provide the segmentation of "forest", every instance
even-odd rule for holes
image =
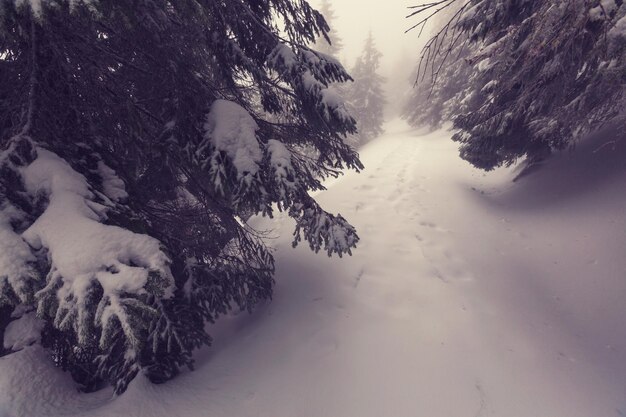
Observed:
[[[622,0],[435,0],[391,3],[343,0],[0,0],[0,417],[233,416],[625,417],[626,413],[626,67],[626,6]]]

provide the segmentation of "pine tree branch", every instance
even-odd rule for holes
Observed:
[[[31,10],[30,17],[30,39],[31,43],[30,47],[31,57],[31,66],[29,78],[29,89],[27,101],[26,120],[18,136],[28,136],[32,130],[34,117],[35,117],[37,95],[38,77],[38,55],[37,28],[36,18]]]

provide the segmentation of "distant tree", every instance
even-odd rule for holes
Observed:
[[[385,92],[386,97],[394,99],[388,101],[385,111],[386,115],[393,117],[398,116],[403,116],[407,104],[414,93],[414,89],[409,87],[415,83],[415,58],[409,50],[405,47],[397,56],[395,60],[392,64],[389,73],[391,76],[387,77]]]
[[[326,59],[336,59],[339,66],[339,57],[343,49],[343,42],[336,28],[336,15],[333,6],[329,0],[321,0],[319,10],[328,26],[329,31],[320,33],[315,42],[314,47],[316,51],[325,55]],[[345,98],[348,93],[347,87],[350,85],[343,83],[331,83],[329,86],[329,91],[341,99]],[[314,148],[307,146],[301,147],[301,153],[312,159],[317,159],[320,155]],[[353,136],[348,136],[346,140],[347,145],[354,146]]]
[[[411,91],[405,101],[403,107],[402,116],[412,127],[427,126],[433,129],[439,129],[444,122],[452,120],[456,115],[467,112],[474,99],[471,89],[471,83],[473,67],[467,60],[473,49],[473,45],[459,44],[454,47],[453,54],[455,58],[435,72],[435,68],[431,66],[427,72],[423,72],[416,68]]]
[[[362,54],[358,57],[351,73],[355,81],[349,87],[347,95],[351,111],[357,119],[358,134],[354,136],[353,145],[361,145],[383,133],[384,109],[386,102],[383,87],[385,80],[379,73],[380,65],[380,59],[382,55],[376,47],[371,31],[366,40]]]
[[[446,88],[447,82],[456,83],[458,79],[443,74],[441,69],[454,65],[454,52],[459,38],[466,37],[474,47],[464,59],[472,66],[463,95],[475,101],[472,105],[453,114],[454,125],[459,131],[452,138],[461,144],[461,156],[477,167],[488,170],[524,158],[530,164],[540,161],[553,151],[570,146],[585,134],[607,124],[623,127],[626,122],[625,82],[626,64],[626,8],[622,0],[574,0],[566,2],[555,0],[538,1],[526,0],[440,0],[415,7],[415,14],[420,16],[415,25],[419,29],[435,14],[451,7],[457,2],[462,4],[445,25],[427,43],[422,55],[424,65],[440,76],[435,80]],[[462,91],[457,87],[450,87],[451,91]]]
[[[32,326],[37,333],[55,361],[90,391],[108,382],[120,394],[140,370],[157,383],[172,377],[181,367],[193,365],[192,351],[211,340],[204,328],[231,309],[249,310],[272,294],[274,261],[262,238],[245,222],[251,214],[271,215],[277,209],[296,219],[294,246],[304,238],[314,251],[325,250],[328,255],[350,253],[359,240],[355,230],[343,217],[325,212],[309,193],[323,188],[320,181],[347,168],[362,168],[355,152],[343,142],[346,135],[356,132],[356,123],[329,85],[350,79],[340,64],[306,46],[329,31],[322,15],[302,0],[217,1],[213,0],[91,1],[68,0],[26,1],[0,0],[0,300],[1,326],[14,334],[15,326]],[[312,160],[297,152],[304,145],[316,150],[318,157]]]
[[[336,14],[330,0],[322,0],[320,6],[319,11],[323,16],[329,28],[328,32],[323,33],[316,39],[314,47],[317,51],[338,59],[343,46],[343,42],[336,29]]]

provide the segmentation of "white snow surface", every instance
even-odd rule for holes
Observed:
[[[20,350],[40,340],[40,336],[45,324],[43,321],[37,318],[35,312],[29,312],[15,320],[10,322],[5,330],[3,344],[5,349],[10,349],[14,351]]]
[[[42,148],[37,148],[38,157],[34,162],[21,170],[26,188],[31,194],[47,193],[49,201],[45,211],[21,236],[34,248],[46,247],[57,274],[61,276],[65,282],[73,281],[71,284],[73,293],[82,293],[94,277],[98,279],[107,295],[122,291],[134,293],[140,292],[147,280],[149,270],[156,271],[169,276],[168,258],[160,249],[160,242],[152,237],[134,233],[116,226],[105,225],[99,222],[105,217],[105,208],[90,200],[92,194],[88,187],[86,179],[55,154]],[[131,266],[132,263],[140,266]]]
[[[128,193],[126,191],[124,182],[116,175],[115,171],[108,166],[103,162],[99,160],[98,167],[98,172],[102,180],[102,185],[104,193],[108,198],[114,201],[120,201],[128,197]]]
[[[576,152],[555,157],[540,170],[513,183],[514,172],[504,169],[486,175],[459,159],[448,131],[420,135],[396,122],[385,128],[389,133],[366,146],[360,154],[367,168],[359,175],[350,173],[315,196],[326,209],[344,214],[357,228],[362,239],[353,257],[335,258],[312,254],[305,246],[291,249],[292,222],[285,215],[256,220],[256,228],[274,228],[277,265],[274,300],[250,315],[246,313],[222,319],[211,331],[217,343],[198,353],[196,371],[184,373],[164,385],[153,385],[139,376],[124,395],[112,400],[110,389],[91,394],[77,394],[67,376],[49,366],[37,345],[0,359],[0,416],[171,417],[375,417],[618,417],[626,415],[626,262],[626,190],[625,143],[604,146],[580,144]]]
[[[622,17],[621,18],[621,19],[617,21],[615,25],[609,32],[609,36],[616,38],[626,38],[626,15]]]
[[[589,13],[592,20],[606,19],[606,17],[611,15],[617,8],[616,0],[601,0],[599,5],[591,9]]]
[[[239,178],[249,175],[254,176],[258,171],[263,154],[256,135],[258,125],[249,113],[242,107],[234,102],[220,99],[215,101],[212,105],[205,124],[205,139],[214,145],[217,150],[225,152],[236,168]],[[197,150],[200,155],[204,150],[204,145]]]

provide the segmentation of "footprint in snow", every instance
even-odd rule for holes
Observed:
[[[336,335],[329,332],[320,332],[314,339],[314,353],[315,357],[319,358],[331,354],[339,349],[339,341]]]
[[[421,221],[419,224],[420,226],[429,228],[437,231],[441,233],[447,233],[450,231],[448,230],[438,226],[434,223],[429,221]]]

